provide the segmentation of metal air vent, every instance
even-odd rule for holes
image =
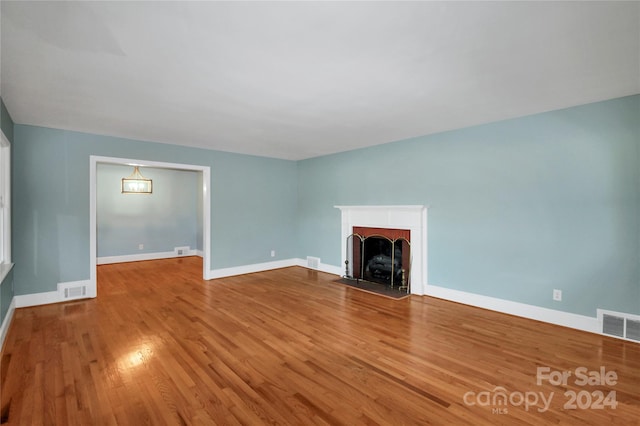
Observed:
[[[640,342],[640,316],[636,315],[602,310],[598,308],[598,318],[602,327],[601,331],[604,334],[638,342]]]
[[[307,267],[313,269],[318,269],[319,267],[320,262],[320,258],[316,257],[307,256]]]

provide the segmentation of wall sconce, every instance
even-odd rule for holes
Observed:
[[[134,166],[134,171],[130,176],[126,178],[122,178],[122,183],[121,192],[124,193],[149,194],[152,193],[152,180],[144,177],[140,172],[138,166]]]

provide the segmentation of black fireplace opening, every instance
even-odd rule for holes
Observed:
[[[364,279],[370,281],[388,285],[399,286],[402,280],[403,267],[402,262],[402,241],[392,241],[384,237],[371,236],[366,238],[363,243],[362,263]]]

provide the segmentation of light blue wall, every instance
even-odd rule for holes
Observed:
[[[215,268],[231,267],[277,260],[295,258],[297,254],[297,239],[295,227],[297,212],[297,169],[295,161],[276,160],[257,157],[226,154],[216,166],[215,176],[212,180],[212,194],[214,210],[212,214],[212,259],[216,259]],[[270,250],[275,250],[276,256],[270,257]]]
[[[300,256],[318,256],[325,263],[341,267],[340,213],[333,205],[423,204],[428,206],[428,250],[429,284],[595,317],[597,308],[640,314],[640,95],[438,134],[299,162],[298,208]],[[553,288],[563,290],[563,302],[552,302]]]
[[[291,226],[296,220],[297,180],[296,162],[154,143],[16,124],[14,129],[13,158],[13,192],[14,196],[13,247],[15,292],[20,295],[56,290],[57,283],[89,279],[89,156],[93,155],[206,166],[211,167],[211,260],[213,269],[230,267],[295,257],[296,235]],[[270,257],[270,249],[276,250],[276,258]]]
[[[172,252],[174,248],[187,246],[195,250],[202,239],[202,227],[197,224],[199,215],[196,209],[203,206],[198,201],[202,192],[202,178],[198,179],[199,172],[145,167],[140,169],[142,174],[153,181],[153,190],[151,194],[121,194],[121,179],[130,175],[134,169],[130,166],[100,163],[97,166],[97,203],[97,249],[98,257],[109,256],[121,256],[151,253]],[[140,251],[139,244],[143,244],[144,248]]]

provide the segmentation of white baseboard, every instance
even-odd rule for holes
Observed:
[[[24,295],[14,295],[15,308],[19,308],[43,305],[95,297],[96,296],[89,291],[91,288],[91,282],[88,280],[83,280],[71,282],[59,283],[58,282],[56,291],[52,291],[28,294]],[[80,287],[81,286],[86,286],[88,291],[84,296],[72,297],[64,298],[65,289],[76,287]]]
[[[320,261],[317,268],[312,268],[308,266],[308,261],[305,259],[295,259],[297,266],[305,267],[305,268],[318,270],[319,271],[336,275],[340,276],[344,275],[345,271],[340,268],[333,265],[324,264]]]
[[[19,308],[35,306],[61,302],[62,300],[58,291],[51,291],[47,292],[43,292],[23,295],[18,295],[14,296],[15,303],[15,307]]]
[[[3,348],[4,342],[16,307],[15,304],[15,297],[12,299],[7,312],[4,318],[0,327],[0,352]]]
[[[235,267],[217,269],[209,271],[208,275],[206,279],[214,279],[259,272],[293,266],[297,266],[300,259],[286,259],[282,260],[255,264],[246,265]]]
[[[188,251],[181,256],[176,255],[175,251],[136,254],[132,255],[112,256],[103,256],[96,259],[97,265],[120,263],[140,261],[164,259],[177,257],[192,256],[198,256],[202,257],[202,252],[194,249]]]
[[[343,275],[341,269],[332,265],[324,264],[320,262],[317,269],[308,267],[307,260],[298,258],[291,258],[289,259],[241,266],[235,267],[218,269],[209,271],[207,279],[213,279],[264,271],[288,267],[295,266],[299,266],[337,275]]]
[[[600,334],[598,324],[598,319],[595,317],[590,317],[522,303],[450,289],[433,285],[426,285],[426,295],[472,306],[531,319],[567,327],[589,332]]]

